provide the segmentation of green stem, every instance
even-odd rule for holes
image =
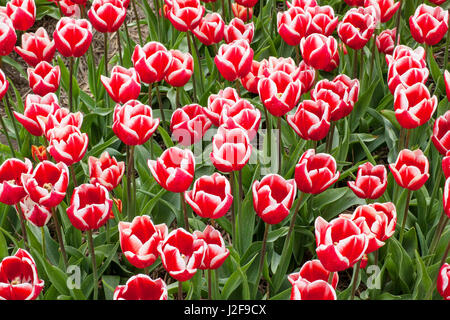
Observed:
[[[196,66],[199,73],[197,73],[201,75],[199,77],[200,79],[200,83],[201,93],[203,93],[204,89],[204,85],[203,78],[202,74],[203,74],[201,66],[199,50],[196,42],[196,38],[192,33],[191,35],[191,39],[194,50],[196,54],[196,60],[193,60],[198,62],[198,65]],[[186,32],[188,33],[192,32],[190,31]],[[195,75],[196,74],[193,74],[193,78]]]
[[[281,117],[277,117],[278,133],[278,174],[282,175],[281,174],[282,170],[282,149],[283,151],[282,142],[282,126]]]
[[[327,135],[326,148],[326,153],[330,154],[332,147],[333,140],[334,136],[335,126],[336,125],[335,121],[331,121],[331,123],[328,136]]]
[[[178,300],[183,300],[183,291],[182,282],[180,281],[178,281]]]
[[[399,0],[400,5],[399,6],[397,13],[396,26],[396,31],[395,42],[394,42],[397,46],[399,43],[400,28],[401,16],[402,4],[402,0]]]
[[[41,235],[42,249],[42,253],[44,258],[46,258],[47,254],[46,256],[46,248],[45,235],[45,231],[44,227],[41,227]]]
[[[127,212],[128,220],[130,221],[133,219],[134,215],[132,207],[134,206],[132,204],[134,200],[132,193],[133,189],[132,183],[132,179],[134,163],[134,146],[128,146],[128,156],[127,177]]]
[[[351,284],[352,283],[351,300],[354,300],[355,295],[357,287],[356,284],[358,282],[359,272],[361,261],[360,259],[355,266],[354,265],[352,280]]]
[[[164,128],[166,124],[165,120],[165,117],[163,109],[163,105],[160,90],[158,85],[156,85],[156,90],[158,102],[159,107],[161,115],[161,119],[163,123]]]
[[[269,230],[270,224],[265,223],[265,229],[260,256],[259,266],[258,269],[257,280],[255,285],[254,298],[255,300],[258,291],[259,283],[261,279],[263,271],[264,261],[266,250],[267,239]]]
[[[447,32],[446,46],[445,47],[444,60],[443,71],[442,70],[443,74],[445,70],[447,70],[449,54],[450,40],[450,27],[449,30]],[[450,8],[449,10],[448,9],[450,15]]]
[[[434,202],[434,201],[436,198],[438,190],[439,190],[443,174],[442,167],[443,166],[437,166],[438,173],[434,184],[430,200],[430,202],[427,208],[426,218],[427,217],[430,215]]]
[[[400,229],[399,243],[402,244],[404,234],[406,225],[407,215],[408,217],[409,206],[411,198],[411,190],[408,190],[406,202],[404,213],[401,230]]]
[[[192,79],[193,87],[193,102],[195,103],[198,101],[197,94],[196,82],[195,77],[195,73],[194,73],[191,78]],[[188,47],[190,53],[194,58],[194,54],[191,42],[190,36],[190,32],[186,32]]]
[[[98,287],[97,268],[95,255],[95,251],[92,234],[92,230],[87,230],[87,232],[88,244],[92,262],[93,274],[93,284],[94,294],[93,299],[96,300],[98,299]]]
[[[433,260],[433,256],[435,252],[437,246],[442,235],[443,231],[445,227],[448,222],[449,218],[448,218],[443,210],[439,221],[435,231],[434,236],[430,245],[430,247],[428,255],[430,257],[427,265],[429,265]]]
[[[20,146],[22,145],[20,138],[19,131],[16,123],[16,119],[13,116],[13,109],[10,104],[9,99],[9,94],[7,91],[5,98],[4,97],[5,102],[6,110],[5,110],[13,125],[14,130],[18,146]],[[20,147],[19,148],[20,151]]]
[[[72,97],[73,85],[73,71],[74,59],[75,58],[71,57],[69,59],[69,109],[71,113],[73,110],[73,101]]]
[[[28,242],[28,238],[26,230],[26,226],[25,224],[26,222],[25,217],[22,210],[19,203],[18,205],[17,203],[16,207],[19,217],[19,219],[21,227],[22,234],[24,241],[25,246],[28,251],[30,251],[29,243]]]
[[[230,182],[231,190],[233,197],[233,201],[231,207],[231,215],[232,235],[232,239],[233,243],[236,243],[235,234],[236,236],[236,229],[235,224],[236,218],[235,211],[236,207],[235,205],[238,200],[236,196],[235,189],[235,175],[234,171],[231,171],[230,174],[230,178],[229,176]]]
[[[7,140],[9,147],[11,151],[12,156],[15,158],[16,156],[15,151],[13,147],[12,142],[11,142],[9,134],[5,123],[3,117],[0,116],[0,122]]]
[[[137,10],[136,2],[135,0],[131,0],[134,13],[136,20],[138,32],[139,40],[141,48],[143,45],[143,39],[141,31],[140,22],[140,21]]]
[[[210,269],[209,268],[207,272],[208,284],[208,300],[212,300],[212,270]]]
[[[120,35],[120,31],[118,29],[116,33],[117,37],[117,41],[119,56],[119,60],[121,65],[123,65],[123,55],[122,51]]]
[[[67,268],[68,266],[68,261],[66,252],[61,231],[61,226],[60,226],[58,217],[56,212],[56,208],[52,208],[51,210],[53,219],[55,224],[56,234],[57,232],[57,237],[59,244],[60,249],[63,257],[65,267]]]
[[[128,48],[132,48],[130,36],[129,34],[127,21],[125,19],[124,24],[124,26],[127,40],[128,46]]]
[[[184,221],[185,230],[189,232],[190,227],[189,226],[188,216],[187,211],[186,203],[184,197],[184,192],[181,192],[180,195],[180,200],[182,204],[183,213]]]
[[[69,168],[70,173],[71,177],[71,178],[73,181],[73,186],[75,189],[78,185],[75,172],[74,169],[74,165],[71,165]]]
[[[267,155],[270,159],[271,155],[271,135],[272,131],[271,128],[271,124],[268,112],[266,107],[263,106],[265,117],[266,128],[268,143],[267,142],[268,155]]]
[[[358,67],[358,52],[357,50],[353,50],[353,79],[357,77]]]

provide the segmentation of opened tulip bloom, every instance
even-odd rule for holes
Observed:
[[[94,157],[90,156],[88,160],[89,169],[90,183],[93,184],[99,183],[105,187],[110,191],[117,187],[121,181],[122,178],[125,171],[125,163],[122,161],[118,163],[115,157],[111,157],[107,151],[104,151],[99,158]]]
[[[167,13],[167,17],[172,24],[178,31],[183,32],[187,32],[196,28],[199,24],[205,12],[205,8],[200,4],[200,0],[172,0],[172,5]]]
[[[95,185],[89,184],[82,184],[74,189],[70,203],[70,205],[67,209],[67,214],[72,225],[76,228],[82,231],[98,229],[106,223],[109,218],[110,211],[112,210],[113,201],[111,200],[107,189],[99,184]]]
[[[207,46],[217,43],[223,40],[224,37],[225,23],[219,13],[208,13],[201,20],[199,24],[196,28],[191,31],[197,38],[200,42]]]
[[[321,34],[312,34],[307,37],[302,39],[300,43],[300,48],[304,61],[309,65],[317,69],[325,71],[330,72],[336,68],[339,64],[339,55],[338,44],[335,38],[331,36],[327,37]]]
[[[13,24],[14,28],[21,31],[25,31],[32,27],[35,22],[36,16],[36,6],[34,0],[11,0],[6,3],[6,13],[10,18]]]
[[[360,198],[365,199],[377,199],[383,195],[387,187],[387,172],[386,168],[382,165],[374,165],[370,162],[366,162],[358,167],[357,175],[355,181],[348,181],[348,185],[353,192]]]
[[[87,52],[92,40],[92,25],[87,19],[75,19],[67,17],[62,17],[57,24],[53,36],[57,50],[65,57],[81,57]]]
[[[238,18],[233,18],[228,25],[225,25],[224,32],[225,43],[230,43],[236,40],[244,39],[250,43],[252,42],[254,33],[254,23],[252,22],[245,25],[244,21]]]
[[[172,62],[172,56],[165,46],[160,43],[155,41],[151,41],[143,46],[136,45],[131,58],[135,69],[144,83],[154,83],[163,80]]]
[[[253,59],[254,53],[247,40],[242,39],[241,40],[237,40],[229,44],[222,44],[219,49],[217,54],[214,59],[216,65],[222,77],[229,81],[234,81],[247,75],[250,71]]]
[[[270,174],[265,176],[259,181],[255,181],[252,186],[253,201],[254,209],[257,214],[265,223],[272,224],[277,224],[284,220],[288,216],[297,192],[297,187],[294,179],[286,180],[282,177],[276,174]]]
[[[170,129],[174,139],[184,146],[189,146],[202,140],[203,137],[212,124],[201,106],[197,104],[190,104],[178,109],[173,112],[170,123]]]
[[[50,39],[46,30],[42,26],[36,30],[36,33],[26,33],[22,35],[21,42],[21,46],[16,46],[15,49],[16,53],[18,53],[29,66],[35,67],[38,63],[42,61],[51,62],[55,54],[56,48],[54,41]]]
[[[165,224],[154,225],[150,217],[146,215],[134,217],[133,222],[127,222],[121,221],[118,226],[120,238],[120,243],[122,251],[129,262],[134,266],[138,268],[145,268],[151,266],[156,260],[159,257],[158,248],[160,244],[168,235],[168,230]]]
[[[181,149],[177,147],[172,147],[165,150],[157,160],[148,160],[148,165],[151,172],[156,181],[165,189],[171,192],[178,193],[186,191],[193,181],[195,166],[195,159],[193,153],[188,149]]]
[[[317,141],[325,138],[329,131],[330,125],[331,108],[327,102],[320,100],[315,101],[313,100],[305,100],[300,103],[294,115],[286,115],[287,122],[302,139],[307,140],[313,140]]]
[[[12,256],[5,257],[0,263],[0,300],[35,300],[44,288],[44,281],[39,278],[38,271],[33,257],[24,249],[20,249]]]
[[[127,281],[125,285],[121,285],[117,286],[114,292],[113,300],[167,300],[168,298],[167,285],[163,280],[159,278],[155,280],[152,279],[148,276],[143,274],[139,274],[133,276]]]
[[[220,118],[222,111],[235,104],[240,98],[237,92],[234,88],[228,87],[222,90],[221,90],[216,94],[211,94],[208,98],[207,108],[205,108],[205,112],[214,125],[218,127],[220,126]]]
[[[114,102],[123,104],[130,100],[134,100],[138,98],[141,90],[140,78],[134,68],[127,69],[118,65],[113,67],[110,78],[109,78],[101,74],[101,81],[107,92],[111,98]]]
[[[420,189],[429,178],[429,162],[427,158],[420,149],[412,151],[407,149],[400,150],[400,152],[395,163],[388,165],[391,171],[397,184],[406,189],[413,191]]]
[[[208,224],[203,231],[194,231],[193,236],[194,234],[195,239],[202,240],[206,243],[204,258],[199,268],[200,269],[205,270],[209,269],[210,270],[218,269],[226,260],[230,253],[229,249],[226,248],[225,243],[222,236],[220,232]]]
[[[298,7],[290,7],[287,11],[283,12],[278,12],[277,17],[277,26],[278,32],[282,38],[288,45],[293,46],[299,45],[302,38],[306,36],[311,23],[311,15],[307,13],[302,9]]]
[[[25,157],[24,161],[14,158],[10,158],[3,162],[0,167],[0,202],[9,205],[14,205],[24,198],[27,194],[23,186],[21,179],[22,174],[26,174],[31,173],[33,169],[31,161]]]
[[[173,58],[170,66],[166,73],[164,80],[173,87],[181,87],[188,83],[191,78],[193,74],[194,68],[194,62],[192,56],[188,53],[184,53],[178,50],[169,50]]]
[[[112,128],[114,133],[118,136],[121,141],[128,145],[141,145],[148,141],[159,125],[160,119],[158,118],[153,118],[153,115],[151,107],[143,104],[137,100],[130,100],[123,105],[116,105],[114,111],[113,124]]]
[[[13,50],[15,46],[17,39],[16,32],[11,21],[8,16],[4,13],[0,13],[0,32],[1,30],[0,37],[0,56],[6,56],[10,54]]]
[[[203,218],[218,219],[225,215],[229,210],[233,201],[230,184],[227,178],[217,172],[210,176],[202,176],[195,181],[193,188],[185,193],[185,200],[191,207],[196,214]]]
[[[68,167],[80,161],[86,153],[89,141],[88,137],[86,133],[81,133],[77,127],[68,124],[67,126],[54,128],[49,135],[49,146],[47,150],[54,159],[59,162],[64,162]]]
[[[436,45],[444,37],[448,30],[449,16],[448,11],[440,7],[433,7],[425,4],[420,4],[417,8],[413,16],[409,18],[410,31],[412,36],[417,42],[426,44],[430,46]]]
[[[347,12],[340,23],[339,23],[337,31],[339,36],[344,43],[350,47],[355,50],[359,50],[363,48],[371,38],[374,32],[376,26],[376,22],[373,7],[364,8],[360,7],[358,8],[353,8],[348,11]]]
[[[123,5],[123,2],[120,0],[94,0],[88,13],[89,19],[95,29],[100,32],[104,33],[109,32],[109,33],[116,32],[124,22],[126,15],[126,9]]]
[[[441,155],[445,155],[450,149],[450,111],[448,111],[443,115],[438,117],[435,122],[433,128],[433,133],[431,137],[433,143],[436,148],[441,154]]]
[[[35,202],[27,195],[19,204],[22,211],[26,220],[30,222],[37,227],[42,227],[46,225],[52,216],[51,209],[43,205],[41,205]]]
[[[34,93],[41,96],[44,96],[49,93],[53,93],[57,91],[60,84],[61,74],[59,66],[51,66],[47,61],[43,61],[37,64],[36,68],[28,68],[27,71],[29,84],[33,92]]]

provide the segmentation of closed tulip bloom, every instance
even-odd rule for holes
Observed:
[[[218,43],[223,40],[224,36],[225,24],[220,14],[216,13],[207,13],[196,28],[191,31],[197,38],[203,44],[208,46],[213,44]]]
[[[328,134],[330,127],[330,106],[325,102],[321,100],[313,101],[315,100],[305,100],[300,103],[294,115],[286,115],[287,122],[302,139],[307,140],[313,140],[317,141],[323,139]]]
[[[236,90],[232,87],[228,87],[222,90],[221,90],[216,94],[211,94],[208,98],[207,108],[204,109],[207,115],[214,125],[218,127],[220,126],[220,118],[222,111],[231,106],[241,99],[240,98]]]
[[[277,17],[277,28],[278,32],[282,38],[288,45],[293,46],[299,45],[302,38],[306,36],[311,24],[311,15],[309,14],[299,7],[291,7],[286,11],[282,12],[278,12]]]
[[[88,13],[89,19],[95,29],[102,33],[110,32],[108,33],[116,32],[124,22],[126,15],[126,9],[123,5],[122,0],[94,0]]]
[[[396,28],[392,28],[394,29],[389,29],[383,30],[380,34],[376,36],[376,45],[379,52],[382,53],[391,55],[393,53],[395,45]]]
[[[412,129],[425,124],[430,120],[437,107],[438,102],[436,96],[431,97],[427,87],[423,83],[418,83],[404,89],[402,86],[398,86],[394,94],[394,106],[396,118],[402,127],[408,129]]]
[[[450,103],[450,72],[447,70],[445,70],[444,73],[444,79],[446,91],[447,98]]]
[[[210,159],[217,170],[224,172],[238,171],[242,169],[247,163],[249,161],[252,150],[252,145],[250,144],[250,140],[247,134],[243,129],[237,128],[228,130],[221,126],[213,137],[212,146],[212,151],[210,154]]]
[[[13,50],[15,46],[17,40],[17,36],[15,30],[11,21],[8,16],[4,13],[0,13],[0,56],[6,56],[10,54]]]
[[[288,216],[297,192],[297,187],[294,179],[286,180],[282,177],[276,174],[270,174],[265,176],[259,181],[255,181],[252,186],[253,202],[254,209],[257,214],[265,223],[272,224],[277,224],[284,220]]]
[[[0,72],[0,101],[6,95],[9,85],[9,83],[3,71],[1,69]]]
[[[172,61],[172,57],[169,51],[160,42],[152,41],[142,46],[136,45],[132,55],[132,59],[135,70],[139,75],[143,83],[152,83],[162,81],[170,66]]]
[[[29,173],[33,170],[31,161],[25,157],[24,161],[14,158],[10,158],[3,162],[0,166],[0,202],[9,205],[14,205],[24,198],[27,194],[23,186],[21,179],[21,175]]]
[[[336,28],[338,24],[338,16],[335,17],[334,11],[331,6],[327,5],[323,6],[307,7],[306,12],[310,14],[311,18],[311,22],[307,31],[308,34],[318,33],[322,34],[326,36],[331,36]]]
[[[430,46],[436,45],[444,37],[448,30],[448,25],[449,15],[448,11],[440,7],[434,7],[424,4],[420,4],[417,8],[413,16],[409,18],[410,31],[412,36],[417,42],[426,44]]]
[[[389,21],[394,15],[396,13],[400,6],[400,2],[399,1],[391,0],[365,0],[365,5],[366,7],[372,3],[370,2],[373,2],[379,6],[380,10],[380,21],[381,23],[385,23]]]
[[[51,133],[54,128],[58,128],[68,126],[74,126],[80,129],[83,121],[83,115],[81,112],[71,113],[69,109],[65,108],[57,108],[55,112],[45,117],[43,116],[38,116],[37,119],[40,126],[47,140],[50,141]]]
[[[101,74],[101,81],[111,99],[117,103],[125,103],[130,100],[134,100],[138,98],[141,90],[140,78],[134,68],[127,69],[119,65],[113,67],[110,78],[109,78]]]
[[[229,81],[234,81],[245,76],[250,72],[254,53],[252,49],[247,41],[243,39],[237,40],[229,44],[222,44],[219,49],[217,54],[214,59],[216,65],[222,77]]]
[[[72,1],[70,0],[58,0],[57,4],[61,9],[62,14],[67,17],[71,17],[77,19],[81,17],[81,13],[80,6]]]
[[[283,72],[291,76],[294,81],[300,77],[300,71],[301,73],[300,67],[296,65],[295,61],[291,58],[277,57],[270,56],[269,58],[261,61],[262,66],[261,67],[263,75],[267,78],[271,75],[276,72]]]
[[[57,127],[51,130],[49,137],[49,146],[47,150],[54,159],[58,162],[62,162],[69,166],[80,161],[86,153],[89,141],[88,137],[86,133],[81,133],[79,129],[74,126],[69,125],[62,127]]]
[[[90,46],[92,39],[92,27],[89,21],[85,19],[75,19],[67,17],[62,17],[57,24],[53,36],[57,50],[65,57],[80,57],[84,55]]]
[[[129,262],[134,266],[142,269],[151,266],[159,256],[158,248],[161,243],[168,235],[168,227],[164,224],[154,225],[151,219],[148,215],[142,215],[134,218],[132,222],[127,222],[121,221],[118,226],[120,238],[120,243],[122,251]]]
[[[395,47],[392,55],[386,55],[386,61],[389,67],[393,62],[394,62],[404,57],[410,57],[420,62],[421,66],[426,66],[426,53],[424,48],[420,46],[415,49],[413,49],[405,45],[397,45]]]
[[[212,124],[201,106],[197,104],[191,104],[175,110],[172,115],[170,123],[170,129],[175,140],[184,146],[189,146],[202,140],[203,137]]]
[[[133,276],[127,281],[125,285],[121,285],[117,286],[114,292],[113,300],[167,300],[168,296],[167,285],[163,280],[159,278],[155,280],[151,279],[148,275],[143,274],[139,274]]]
[[[450,178],[446,178],[443,195],[443,209],[445,214],[450,218]]]
[[[35,67],[38,63],[42,61],[51,62],[55,54],[56,48],[54,41],[50,39],[46,30],[42,27],[39,27],[35,33],[26,33],[22,35],[21,47],[17,46],[15,48],[16,53],[18,53],[29,66]]]
[[[234,41],[243,39],[251,43],[253,39],[254,31],[254,23],[252,22],[245,25],[244,21],[238,18],[233,18],[228,25],[225,25],[224,32],[225,43],[230,43]]]
[[[327,37],[321,34],[312,34],[307,37],[301,40],[300,44],[300,48],[304,61],[309,65],[317,69],[325,71],[330,72],[338,66],[339,62],[339,57],[338,44],[335,38],[331,36]]]
[[[411,56],[405,56],[398,59],[397,60],[385,57],[391,61],[388,70],[388,86],[391,93],[394,94],[397,87],[402,86],[406,88],[414,85],[418,83],[425,84],[428,79],[429,71],[424,60],[417,59]]]
[[[339,179],[340,173],[337,169],[337,165],[335,160],[331,155],[323,153],[316,154],[314,149],[308,149],[301,157],[295,168],[295,180],[299,190],[305,193],[317,194],[324,191]]]
[[[24,106],[24,114],[21,114],[15,111],[13,113],[18,122],[22,124],[27,131],[31,134],[35,136],[40,136],[44,133],[38,121],[38,116],[46,117],[51,114],[53,114],[56,110],[60,108],[58,104],[58,100],[57,96],[53,93],[49,93],[42,97],[38,95],[30,94],[27,95]]]
[[[166,271],[175,279],[179,281],[186,281],[192,278],[201,266],[206,250],[206,244],[202,239],[197,239],[191,234],[182,228],[175,229],[166,238],[158,249],[161,257],[162,264]]]
[[[156,181],[165,189],[171,192],[178,193],[185,192],[191,184],[193,180],[195,168],[195,159],[193,153],[188,149],[181,149],[177,147],[172,147],[165,150],[157,160],[148,160],[148,165],[151,172]]]
[[[6,13],[10,18],[13,24],[14,28],[21,31],[25,31],[29,29],[35,23],[36,15],[36,6],[34,0],[11,0],[6,3]]]
[[[53,66],[46,61],[42,61],[34,68],[28,68],[27,71],[29,84],[33,92],[38,95],[43,96],[49,93],[53,93],[57,91],[59,87],[60,83],[61,75],[59,66]]]
[[[253,60],[251,68],[249,73],[245,76],[240,79],[240,81],[243,87],[248,91],[255,94],[258,94],[258,84],[260,79],[264,77],[263,72],[263,64],[260,62]]]
[[[330,284],[323,280],[318,280],[310,283],[302,278],[295,282],[292,286],[290,300],[337,300],[336,292]]]
[[[432,137],[431,138],[433,143],[436,148],[442,155],[446,155],[450,149],[450,111],[448,111],[443,115],[438,117],[434,124]]]
[[[316,251],[318,258],[326,269],[331,272],[343,271],[351,267],[361,259],[365,253],[369,243],[367,237],[353,221],[349,219],[341,217],[336,218],[327,223],[320,215],[315,221]]]
[[[203,231],[194,231],[193,236],[194,234],[195,239],[202,240],[206,243],[205,249],[204,258],[199,268],[203,270],[212,270],[217,269],[222,266],[225,261],[231,252],[226,248],[225,243],[220,232],[208,224]]]
[[[201,5],[199,0],[172,0],[172,5],[167,13],[167,17],[172,24],[178,31],[183,32],[187,32],[196,28],[199,24],[205,12],[205,8]]]
[[[374,32],[376,24],[375,18],[373,12],[375,11],[370,7],[366,8],[360,7],[358,8],[353,8],[348,11],[347,12],[340,23],[339,23],[337,31],[339,36],[343,42],[354,50],[358,50],[362,49],[371,38]]]
[[[387,187],[387,172],[386,168],[382,165],[378,165],[374,166],[370,162],[366,162],[358,167],[357,175],[355,181],[348,181],[348,185],[350,189],[354,192],[357,197],[364,199],[377,199],[382,196],[385,191]]]
[[[438,274],[437,281],[437,290],[440,295],[446,300],[450,300],[450,264],[446,263],[444,263],[441,267]]]
[[[121,180],[125,171],[125,163],[122,161],[118,163],[115,157],[111,157],[107,151],[104,151],[99,158],[94,157],[90,156],[88,160],[89,169],[90,183],[93,184],[99,183],[108,189],[108,191],[112,191],[116,187],[117,187]]]
[[[26,220],[30,222],[37,227],[42,227],[46,225],[50,219],[52,214],[51,209],[43,205],[41,205],[35,202],[27,195],[19,204],[22,211]]]
[[[229,210],[233,201],[233,197],[228,179],[217,172],[210,176],[203,176],[197,179],[195,182],[192,190],[186,192],[184,197],[186,201],[192,208],[196,214],[203,218],[218,219],[225,215]]]
[[[235,17],[239,18],[245,22],[252,19],[253,12],[253,8],[247,8],[235,2],[233,2],[232,5],[232,10],[234,17]]]
[[[301,86],[301,90],[302,94],[309,92],[313,85],[315,81],[315,76],[316,72],[315,69],[307,64],[302,60],[299,65],[298,70],[298,79],[300,80]]]
[[[47,207],[56,207],[65,197],[69,179],[69,171],[67,167],[64,163],[60,162],[56,164],[46,160],[41,162],[35,167],[33,172],[28,174],[24,173],[21,177],[22,183],[26,192],[34,202]]]
[[[444,175],[446,179],[450,177],[450,152],[447,152],[445,156],[443,157],[442,162],[442,168]]]
[[[311,283],[315,281],[321,280],[327,282],[331,273],[323,267],[322,263],[317,259],[307,261],[300,269],[299,272],[293,273],[288,275],[288,279],[292,286],[297,280],[301,279],[305,280]],[[339,279],[338,273],[334,273],[332,277],[331,286],[336,289]]]
[[[391,171],[397,184],[403,188],[413,191],[420,189],[429,178],[429,162],[427,158],[420,149],[412,151],[407,149],[404,149],[399,152],[399,154],[395,163],[388,165]]]
[[[111,200],[107,189],[99,184],[95,185],[89,184],[82,184],[74,189],[70,203],[70,205],[67,209],[67,214],[72,225],[76,228],[82,231],[98,229],[106,223],[109,218],[110,211],[112,210],[113,201]]]
[[[165,76],[165,81],[169,84],[174,87],[181,87],[185,85],[189,81],[193,74],[194,64],[192,56],[188,53],[184,53],[178,50],[169,50],[173,58],[170,66]]]
[[[220,125],[225,127],[227,129],[241,128],[241,129],[245,130],[250,140],[255,139],[260,123],[261,119],[261,115],[260,111],[253,106],[249,101],[244,99],[240,99],[239,101],[225,109],[222,111],[220,119]]]
[[[331,116],[330,117],[331,121],[337,121],[349,115],[358,99],[360,86],[358,79],[351,79],[344,74],[339,75],[331,81],[326,79],[319,81],[314,89],[311,93],[311,97],[316,101],[321,100],[327,102],[330,107]]]
[[[34,259],[26,250],[19,248],[17,252],[12,256],[5,257],[0,263],[0,300],[35,300],[39,295],[44,287],[44,280],[39,279],[38,272]]]
[[[112,128],[114,133],[118,136],[121,141],[128,145],[141,145],[148,141],[159,125],[160,119],[158,118],[153,118],[151,107],[136,100],[131,100],[123,105],[116,105],[114,111],[113,124]]]

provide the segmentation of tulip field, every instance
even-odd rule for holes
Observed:
[[[450,37],[449,24],[450,0],[2,0],[0,9],[0,300],[321,300],[450,300]]]

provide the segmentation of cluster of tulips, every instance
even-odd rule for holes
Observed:
[[[51,38],[42,26],[35,33],[25,32],[35,24],[36,12],[35,0],[10,0],[0,12],[0,56],[8,56],[14,50],[28,66],[27,73],[31,93],[26,95],[22,113],[12,109],[13,118],[31,135],[43,140],[45,146],[32,146],[33,161],[16,157],[13,145],[7,135],[12,156],[0,165],[0,203],[16,207],[25,248],[0,261],[0,299],[37,299],[45,287],[30,252],[26,224],[30,223],[42,230],[42,251],[45,255],[44,228],[52,217],[64,265],[70,265],[59,214],[66,214],[73,227],[85,233],[92,261],[94,299],[98,298],[98,277],[93,240],[96,230],[117,225],[121,250],[128,263],[142,271],[115,288],[113,299],[169,299],[167,279],[152,279],[148,270],[159,258],[165,271],[178,282],[178,298],[183,298],[183,282],[191,280],[200,269],[208,273],[209,287],[214,271],[224,264],[237,240],[236,228],[244,197],[251,194],[254,210],[264,226],[255,290],[263,277],[269,229],[283,222],[292,213],[283,248],[281,261],[292,253],[292,239],[298,214],[309,198],[323,193],[339,180],[341,174],[332,152],[335,127],[351,114],[360,97],[361,85],[357,67],[363,65],[364,48],[373,40],[373,48],[384,54],[387,66],[387,86],[392,95],[395,118],[401,126],[397,160],[388,166],[399,191],[406,190],[406,204],[399,230],[395,201],[378,202],[388,187],[388,169],[372,159],[358,166],[356,177],[346,182],[354,194],[367,202],[329,221],[319,216],[314,223],[316,258],[307,261],[295,272],[287,275],[292,299],[337,299],[338,272],[354,267],[351,296],[355,297],[358,272],[367,266],[371,253],[378,264],[378,250],[398,231],[400,245],[403,240],[412,192],[424,186],[430,176],[428,159],[421,149],[409,150],[411,131],[430,122],[440,102],[426,85],[430,74],[426,60],[428,52],[447,35],[449,12],[439,7],[445,0],[430,1],[438,6],[419,5],[409,22],[411,36],[421,45],[415,49],[400,44],[398,27],[378,33],[379,27],[401,13],[401,0],[344,0],[351,8],[340,19],[329,5],[320,6],[316,0],[292,0],[276,16],[276,29],[286,45],[295,47],[295,58],[270,56],[257,61],[251,45],[255,35],[255,25],[252,20],[258,0],[237,0],[230,7],[234,17],[226,24],[224,1],[222,14],[205,9],[200,0],[164,0],[163,6],[156,0],[154,9],[157,19],[167,19],[176,30],[186,34],[189,52],[168,48],[155,39],[144,44],[138,20],[140,43],[130,50],[131,68],[122,67],[124,56],[119,52],[120,63],[109,70],[107,60],[99,80],[106,92],[106,106],[113,100],[112,131],[126,147],[126,161],[119,161],[105,150],[100,157],[88,156],[89,181],[78,185],[74,167],[84,160],[89,147],[89,136],[81,130],[85,115],[77,109],[73,93],[74,61],[92,49],[93,29],[105,35],[105,61],[108,57],[106,35],[116,32],[124,25],[130,1],[114,0],[67,0],[55,1],[61,15]],[[155,143],[159,127],[168,128],[178,145],[169,147],[158,157],[147,159],[149,174],[165,191],[179,194],[183,212],[175,225],[155,224],[151,215],[136,215],[135,147]],[[278,123],[278,171],[251,181],[249,194],[242,190],[242,170],[249,163],[262,122],[270,135],[270,116]],[[442,156],[442,171],[446,180],[443,192],[443,213],[435,232],[434,251],[450,216],[450,110],[435,120],[431,141]],[[214,64],[226,88],[208,95],[205,107],[199,103],[198,85],[194,72],[199,58],[196,40],[215,53]],[[283,146],[282,134],[284,122],[296,138],[309,142],[288,179],[281,175]],[[216,127],[208,160],[218,172],[196,177],[196,158],[192,150],[195,143],[200,145],[211,127]],[[450,299],[450,266],[446,261],[450,246],[445,251],[434,287],[446,299]],[[68,108],[62,107],[60,66],[51,64],[57,51],[69,62]],[[164,82],[176,90],[176,104],[170,118],[166,119],[159,87]],[[321,79],[320,72],[327,74],[339,68],[350,48],[354,56],[352,77],[340,72],[335,76]],[[0,69],[0,97],[9,108],[9,80]],[[202,230],[192,230],[187,204],[197,216],[210,223]],[[180,90],[192,81],[192,103],[181,106]],[[125,209],[114,191],[126,176]],[[231,221],[231,231],[228,235],[216,224],[223,216]],[[450,102],[450,74],[445,60],[444,75],[447,97]],[[156,117],[152,108],[153,88],[156,92],[160,117]],[[245,96],[259,99],[263,108],[257,106]],[[316,151],[321,140],[326,143],[324,152]],[[70,197],[67,208],[60,206],[66,196]],[[17,31],[24,32],[17,46]],[[142,95],[142,87],[148,88],[148,94]],[[2,120],[4,134],[9,132]]]

